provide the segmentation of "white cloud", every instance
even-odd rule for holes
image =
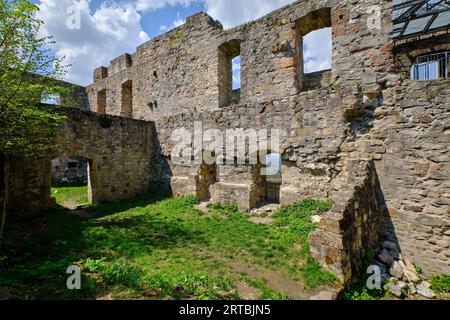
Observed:
[[[186,22],[186,19],[181,18],[180,14],[178,11],[176,20],[174,20],[170,26],[171,27],[169,27],[165,25],[161,25],[159,28],[160,34],[165,32],[169,31],[169,29],[178,27],[182,25]]]
[[[189,7],[192,3],[200,1],[198,0],[138,0],[136,1],[135,1],[134,5],[137,11],[144,11],[149,12],[158,10],[166,7],[167,6],[172,6],[181,5],[185,7]]]
[[[214,18],[222,22],[225,28],[230,28],[261,17],[270,12],[283,6],[294,2],[294,0],[151,0],[136,0],[127,2],[118,0],[110,0],[106,1],[94,11],[89,6],[91,0],[40,0],[40,10],[37,17],[45,21],[42,31],[43,35],[53,35],[56,42],[55,50],[56,56],[66,56],[65,62],[72,65],[66,80],[79,84],[86,85],[92,82],[92,73],[95,68],[102,65],[107,66],[112,59],[126,52],[133,53],[136,47],[149,39],[147,33],[143,31],[141,24],[141,14],[158,10],[168,6],[180,5],[188,7],[195,2],[204,3],[206,12]],[[331,59],[327,50],[323,50],[323,39],[328,37],[322,31],[311,35],[309,40],[306,40],[305,52],[306,70],[311,70],[328,68]],[[74,3],[78,5],[81,15],[81,30],[71,30],[66,27],[66,21],[70,15],[66,13],[67,8]],[[165,32],[184,23],[178,12],[176,19],[169,25],[160,25],[160,32]]]
[[[134,52],[136,47],[149,39],[148,35],[143,31],[140,23],[141,17],[133,6],[125,4],[121,5],[112,2],[104,3],[94,12],[90,10],[88,0],[40,0],[40,8],[37,17],[45,22],[40,33],[53,36],[56,43],[54,49],[57,57],[65,56],[65,63],[72,65],[67,75],[66,80],[77,84],[86,85],[92,82],[92,73],[95,68],[102,65],[107,66],[112,59],[126,52]],[[72,30],[66,27],[66,22],[70,15],[66,13],[67,8],[75,3],[81,15],[81,24],[79,30]]]
[[[223,24],[225,28],[230,28],[249,21],[259,18],[272,11],[295,1],[296,0],[248,0],[244,1],[240,0],[135,0],[134,6],[138,12],[152,12],[170,6],[182,5],[180,6],[188,7],[194,3],[203,3],[205,7],[205,12],[212,16],[214,19],[218,20]]]
[[[240,0],[204,0],[206,12],[214,18],[222,23],[226,29],[236,26],[249,21],[257,19],[272,11],[282,7],[295,1],[296,0],[248,0],[244,1]]]
[[[205,3],[206,12],[215,19],[220,21],[226,29],[234,27],[246,22],[257,19],[277,9],[294,2],[294,0],[248,0],[244,1],[240,0],[203,0]],[[332,50],[331,35],[331,28],[327,28],[310,33],[304,39],[304,49],[305,72],[312,72],[331,68],[331,54]],[[238,84],[238,79],[235,77],[235,83]]]
[[[303,50],[305,66],[305,73],[308,73],[322,70],[331,69],[332,38],[331,33],[331,28],[325,28],[310,33],[304,37],[304,50]]]
[[[172,24],[174,28],[175,26],[175,28],[180,26],[184,24],[186,20],[180,17],[180,13],[178,11],[177,15],[177,19],[173,22],[174,23]]]

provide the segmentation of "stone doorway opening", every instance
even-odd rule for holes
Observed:
[[[93,194],[92,189],[93,171],[92,160],[82,157],[59,157],[51,160],[51,195],[53,199],[55,199],[57,205],[72,210],[74,210],[81,206],[93,203]]]
[[[253,166],[252,173],[252,180],[253,188],[250,207],[252,213],[258,214],[262,213],[269,214],[275,211],[280,207],[280,194],[282,182],[281,163],[281,155],[270,151],[258,153],[258,161],[257,165]]]
[[[280,204],[280,193],[282,182],[282,177],[281,166],[282,162],[281,159],[281,155],[277,153],[269,153],[265,158],[265,162],[263,168],[263,175],[265,178],[265,202],[271,204]]]
[[[197,182],[197,195],[198,199],[202,202],[206,202],[210,201],[212,197],[211,192],[211,187],[216,184],[218,175],[217,174],[217,165],[215,164],[211,165],[204,163],[200,165],[199,174]]]

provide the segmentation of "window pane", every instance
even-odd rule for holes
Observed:
[[[438,53],[425,56],[418,57],[415,63],[412,67],[410,73],[411,79],[418,80],[436,80],[442,78],[447,78],[448,60],[449,53]]]

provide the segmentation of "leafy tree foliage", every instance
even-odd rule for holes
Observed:
[[[59,86],[57,79],[61,78],[65,72],[61,59],[55,58],[51,53],[50,47],[53,43],[50,37],[40,37],[40,30],[43,22],[36,18],[36,12],[40,9],[28,0],[0,0],[0,158],[2,163],[3,179],[0,183],[5,186],[0,193],[0,200],[2,213],[0,223],[0,250],[6,221],[9,178],[9,165],[11,156],[39,157],[45,155],[53,146],[54,131],[63,117],[54,112],[39,107],[43,96],[51,94],[63,94],[65,89]]]
[[[7,155],[41,156],[52,146],[52,135],[61,117],[55,113],[39,108],[43,96],[51,94],[63,94],[66,90],[59,85],[57,80],[63,76],[66,70],[61,60],[52,56],[50,47],[53,43],[50,37],[40,37],[40,29],[43,23],[35,17],[38,7],[27,0],[0,0],[0,138],[0,152]]]

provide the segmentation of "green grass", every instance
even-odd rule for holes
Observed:
[[[450,275],[433,275],[432,280],[431,278],[431,283],[433,290],[438,293],[450,293]]]
[[[68,201],[72,201],[76,206],[84,205],[88,204],[88,191],[87,186],[67,186],[63,187],[52,187],[51,192],[52,196],[56,199],[57,204],[64,207]]]
[[[249,222],[246,215],[231,206],[224,208],[213,204],[209,214],[196,210],[197,199],[193,197],[140,200],[110,204],[87,206],[85,210],[103,218],[89,220],[74,216],[61,209],[30,219],[21,224],[10,223],[8,228],[5,256],[0,262],[0,286],[8,287],[13,294],[25,299],[57,299],[90,298],[106,295],[122,299],[235,299],[240,297],[234,289],[234,283],[242,280],[243,275],[229,267],[231,262],[238,262],[276,271],[286,277],[304,282],[307,288],[333,284],[336,280],[331,274],[322,270],[309,256],[308,234],[316,227],[309,221],[312,214],[329,210],[330,203],[309,200],[280,209],[274,216],[274,222],[268,225],[260,225]],[[67,267],[75,263],[82,268],[82,291],[71,291],[66,289]],[[269,289],[262,279],[253,279],[253,285],[261,291],[261,298],[288,299],[287,294]],[[68,192],[57,193],[60,200],[72,192]]]
[[[379,300],[387,295],[383,288],[383,290],[376,290],[378,289],[369,290],[367,287],[367,277],[363,277],[360,281],[352,285],[343,293],[342,298],[344,300]]]

